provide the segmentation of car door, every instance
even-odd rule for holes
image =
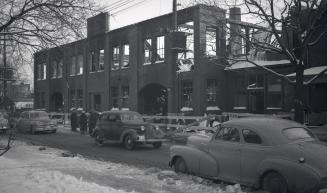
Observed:
[[[212,139],[209,145],[209,151],[211,155],[215,158],[218,166],[218,178],[229,182],[238,183],[240,182],[241,168],[241,160],[240,162],[241,155],[240,148],[241,150],[240,136],[239,129],[232,127],[222,127],[216,134]]]
[[[259,134],[259,133],[252,129],[241,129],[241,131],[243,139],[243,143],[241,151],[241,180],[243,184],[246,184],[251,185],[255,183],[257,179],[257,170],[260,165],[260,164],[268,155],[272,155],[272,147],[270,146],[265,145],[263,139]]]
[[[105,137],[110,140],[113,140],[112,127],[112,117],[113,115],[109,113],[107,114],[105,114],[100,117],[99,127],[101,128],[104,133]]]
[[[115,114],[115,118],[113,120],[111,124],[111,127],[112,133],[114,140],[120,140],[121,134],[123,130],[122,126],[122,122],[121,115],[119,114]]]

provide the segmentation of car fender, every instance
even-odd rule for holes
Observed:
[[[124,130],[120,136],[120,137],[119,141],[122,142],[123,142],[125,136],[128,135],[128,134],[133,136],[134,137],[138,136],[137,135],[137,131],[136,133],[135,129],[127,129],[125,130]]]
[[[179,157],[183,158],[188,168],[189,172],[198,175],[205,177],[216,177],[218,173],[217,172],[217,162],[207,153],[203,151],[193,147],[189,146],[177,145],[175,145],[170,148],[170,166],[173,166],[176,158]],[[206,167],[201,168],[200,164],[201,162],[201,165]],[[208,169],[203,169],[203,168],[207,168]]]
[[[258,174],[255,186],[260,188],[264,175],[270,172],[276,172],[280,174],[284,177],[288,184],[288,188],[291,192],[295,192],[299,193],[306,192],[313,189],[318,187],[320,182],[319,175],[311,168],[304,163],[301,163],[286,159],[282,158],[270,158],[272,159],[267,159],[262,162],[259,166],[257,170],[257,174]]]

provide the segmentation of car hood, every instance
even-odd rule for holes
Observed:
[[[164,134],[162,130],[158,129],[156,129],[156,127],[150,124],[150,123],[138,121],[127,121],[129,122],[124,122],[124,124],[126,128],[137,129],[139,130],[142,127],[140,126],[144,126],[145,128],[145,133],[146,137],[150,139],[151,138],[163,138],[164,136]]]
[[[313,167],[320,173],[321,177],[327,177],[327,164],[326,166],[327,160],[327,143],[322,142],[317,140],[312,140],[314,141],[308,141],[297,143],[298,147],[303,153],[303,155],[305,159],[305,163]]]
[[[199,149],[203,149],[207,147],[207,145],[211,139],[211,135],[209,134],[195,134],[188,137],[187,144],[187,145],[192,146]]]

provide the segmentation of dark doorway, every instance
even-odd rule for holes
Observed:
[[[63,103],[63,95],[59,92],[57,92],[53,94],[51,100],[52,98],[51,102],[52,100],[52,109],[50,110],[57,112],[62,111],[63,109],[64,104]]]
[[[159,84],[152,83],[144,87],[139,93],[139,112],[143,114],[147,114],[152,115],[156,114],[159,115],[166,115],[167,113],[168,108],[167,97],[167,89],[163,86]]]
[[[249,109],[250,113],[261,114],[265,113],[264,112],[264,92],[261,90],[257,90],[253,91],[250,91],[249,94]]]

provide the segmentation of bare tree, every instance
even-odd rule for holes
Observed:
[[[102,11],[92,0],[0,0],[0,43],[1,47],[0,51],[3,52],[2,47],[2,42],[6,42],[7,48],[8,62],[12,67],[17,69],[18,73],[18,78],[22,78],[20,74],[23,70],[18,70],[27,65],[28,64],[32,71],[33,58],[32,57],[35,52],[40,50],[45,49],[66,43],[74,40],[83,38],[85,36],[86,28],[86,19],[91,16]],[[9,150],[14,136],[13,132],[11,132],[8,138],[8,142],[5,147],[0,147],[0,156]]]
[[[326,1],[320,0],[226,0],[222,1],[212,0],[199,0],[195,3],[203,3],[212,6],[216,6],[222,8],[229,8],[237,6],[242,8],[242,16],[252,21],[252,24],[247,24],[243,22],[234,21],[231,17],[226,21],[216,20],[225,24],[226,33],[230,36],[232,34],[243,39],[243,43],[238,48],[247,51],[242,55],[228,55],[227,59],[233,63],[244,61],[248,62],[285,80],[294,86],[295,90],[294,110],[295,108],[295,120],[302,123],[304,120],[303,111],[307,104],[304,98],[304,89],[327,71],[327,69],[323,70],[308,80],[304,78],[304,70],[309,67],[310,48],[316,46],[322,42],[327,34],[327,5]],[[295,80],[274,70],[257,63],[254,56],[258,51],[274,53],[285,56],[295,68]],[[247,31],[243,31],[236,28],[232,29],[231,25],[240,25],[251,30]],[[254,38],[260,33],[267,33],[266,38]],[[254,53],[249,50],[255,50]]]
[[[103,10],[97,6],[93,0],[2,0],[0,3],[0,40],[7,40],[8,49],[15,58],[15,62],[13,62],[13,67],[18,68],[27,61],[31,65],[32,56],[34,52],[66,43],[70,41],[83,38],[85,36],[86,28],[86,19],[91,16]]]

